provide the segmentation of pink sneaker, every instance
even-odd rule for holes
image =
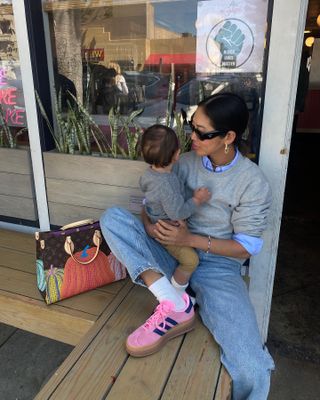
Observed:
[[[179,335],[186,333],[194,328],[195,318],[194,309],[189,297],[185,292],[183,295],[186,307],[184,311],[178,312],[174,311],[174,304],[169,301],[162,301],[156,308],[152,316],[141,326],[128,336],[126,343],[127,352],[131,355],[137,357],[143,357],[154,353],[161,349],[167,341]]]

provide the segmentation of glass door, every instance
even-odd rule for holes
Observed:
[[[36,226],[38,218],[35,199],[33,178],[31,162],[26,114],[16,34],[15,23],[11,1],[0,0],[0,7],[0,221]]]

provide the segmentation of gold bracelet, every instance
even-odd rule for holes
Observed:
[[[206,251],[207,255],[210,251],[211,249],[211,237],[209,234],[208,239],[208,246]]]

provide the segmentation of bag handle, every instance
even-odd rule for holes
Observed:
[[[83,225],[92,224],[94,223],[94,220],[92,219],[85,219],[87,220],[82,220],[78,221],[65,225],[60,228],[62,230],[66,230],[71,228],[78,227]]]
[[[81,261],[75,258],[73,254],[74,250],[74,245],[72,241],[71,236],[67,236],[65,242],[64,246],[66,253],[70,255],[74,261],[82,265],[86,265],[89,264],[94,261],[97,256],[99,252],[100,245],[102,242],[101,234],[99,230],[94,231],[93,242],[97,247],[94,255],[90,260],[86,261]]]

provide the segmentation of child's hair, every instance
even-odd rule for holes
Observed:
[[[242,136],[248,124],[249,114],[247,106],[244,100],[239,96],[233,93],[225,92],[213,95],[205,99],[198,104],[209,118],[213,126],[217,130],[228,131],[232,130],[236,133],[235,144],[238,148],[241,144]]]
[[[146,163],[153,165],[157,167],[165,167],[169,165],[172,161],[173,157],[175,153],[179,148],[179,142],[176,134],[174,130],[164,125],[156,124],[151,126],[146,129],[142,136],[141,143],[141,149],[143,157]]]

